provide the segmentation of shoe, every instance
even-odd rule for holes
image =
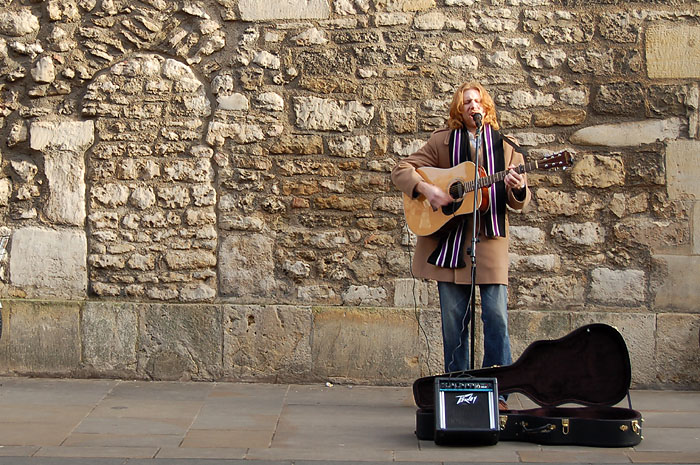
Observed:
[[[501,399],[500,398],[498,404],[499,407],[499,411],[508,410],[508,406],[506,401]]]

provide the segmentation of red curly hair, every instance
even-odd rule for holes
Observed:
[[[451,129],[458,129],[466,127],[462,117],[462,109],[464,102],[464,91],[471,89],[475,89],[480,93],[481,99],[481,105],[484,109],[485,113],[483,119],[483,123],[487,123],[491,125],[493,129],[498,130],[499,126],[497,119],[495,105],[492,98],[486,89],[479,82],[473,81],[461,85],[456,91],[453,97],[449,112],[448,125]]]

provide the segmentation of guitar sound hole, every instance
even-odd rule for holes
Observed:
[[[464,196],[465,192],[465,188],[462,182],[454,182],[449,188],[449,194],[453,199],[458,200],[462,198]]]
[[[455,182],[451,184],[448,190],[449,195],[456,201],[441,208],[444,215],[451,216],[455,214],[460,208],[462,203],[462,199],[465,193],[465,185],[461,182]]]

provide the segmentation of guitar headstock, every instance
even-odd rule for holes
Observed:
[[[540,161],[538,163],[538,167],[542,169],[565,169],[569,167],[573,164],[573,155],[568,150],[564,150],[559,152],[546,156]]]

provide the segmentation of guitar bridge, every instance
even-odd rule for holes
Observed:
[[[447,216],[453,216],[460,208],[462,204],[462,200],[455,200],[455,201],[447,205],[442,207],[442,213]]]

